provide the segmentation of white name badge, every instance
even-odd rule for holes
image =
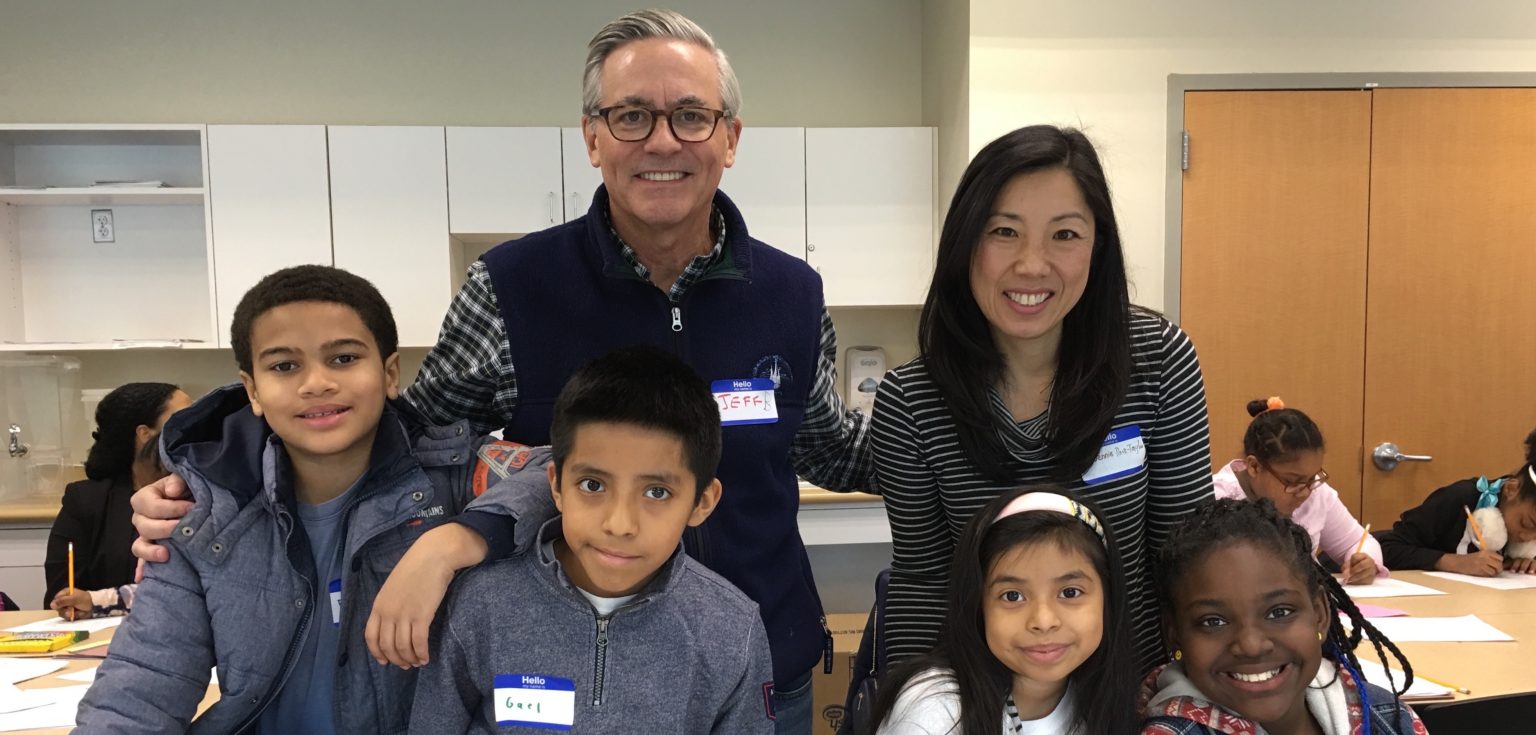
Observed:
[[[330,605],[333,618],[333,624],[339,626],[341,614],[341,579],[335,579],[330,582],[328,586]]]
[[[1132,425],[1113,430],[1107,436],[1095,461],[1083,475],[1083,481],[1090,486],[1125,477],[1134,474],[1144,466],[1146,455],[1144,442],[1138,425]]]
[[[724,426],[776,423],[778,418],[774,394],[774,384],[771,379],[763,378],[712,381],[711,387]]]
[[[566,731],[571,730],[574,721],[575,683],[570,679],[540,675],[518,674],[502,674],[494,677],[494,713],[498,726],[517,726]]]

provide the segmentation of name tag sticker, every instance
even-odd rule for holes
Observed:
[[[774,382],[764,377],[751,379],[719,380],[711,382],[711,389],[716,401],[724,426],[777,423],[778,417],[774,395]]]
[[[575,685],[572,679],[532,674],[503,674],[494,676],[495,717],[498,726],[507,727],[516,726],[565,731],[571,730],[574,719]]]
[[[1145,465],[1146,453],[1142,435],[1137,424],[1115,429],[1108,434],[1095,461],[1083,475],[1083,480],[1086,484],[1093,485],[1133,475]]]
[[[341,593],[342,585],[340,579],[333,579],[328,586],[331,612],[333,617],[333,624],[339,626],[341,609]]]

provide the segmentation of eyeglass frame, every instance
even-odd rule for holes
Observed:
[[[615,139],[621,142],[644,142],[654,135],[658,120],[665,119],[670,133],[678,142],[693,143],[703,143],[712,139],[722,119],[733,118],[735,114],[724,110],[695,105],[680,105],[669,110],[665,109],[650,108],[633,104],[620,104],[597,109],[587,117],[601,119]],[[613,111],[626,108],[647,112],[650,117],[650,125],[645,135],[634,139],[619,138],[607,116]],[[708,137],[697,140],[687,140],[677,135],[673,116],[683,110],[692,110],[713,113],[714,119],[710,125]]]
[[[1299,484],[1293,484],[1278,475],[1274,470],[1264,463],[1260,463],[1260,467],[1280,483],[1287,494],[1296,495],[1314,491],[1327,482],[1329,475],[1325,469],[1321,469],[1316,474]]]

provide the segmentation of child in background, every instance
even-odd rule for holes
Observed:
[[[1286,407],[1278,397],[1248,402],[1247,411],[1253,418],[1243,437],[1244,458],[1232,461],[1212,477],[1216,497],[1237,500],[1269,499],[1281,513],[1306,530],[1314,547],[1339,568],[1346,584],[1369,584],[1377,578],[1388,576],[1388,566],[1384,563],[1380,543],[1370,536],[1339,499],[1338,492],[1327,483],[1328,475],[1323,469],[1324,441],[1316,422],[1299,410]]]
[[[1536,573],[1536,516],[1536,429],[1525,440],[1525,464],[1507,475],[1491,480],[1485,477],[1463,480],[1434,491],[1420,505],[1404,512],[1391,530],[1378,534],[1388,566],[1393,569],[1422,569],[1491,577],[1506,569],[1523,573]],[[1477,529],[1472,528],[1465,509],[1472,509]],[[1486,546],[1479,542],[1479,532]]]
[[[1278,512],[1269,500],[1241,501],[1218,499],[1198,510],[1162,547],[1157,568],[1168,645],[1173,648],[1173,663],[1150,674],[1143,686],[1146,716],[1143,735],[1186,735],[1220,733],[1227,735],[1298,735],[1304,733],[1426,735],[1422,722],[1395,694],[1362,680],[1354,650],[1363,636],[1368,637],[1384,663],[1389,650],[1407,677],[1397,691],[1405,691],[1412,680],[1412,668],[1399,650],[1367,621],[1339,584],[1314,561],[1308,533]],[[1347,615],[1352,632],[1346,634],[1338,614]]]
[[[1029,733],[1043,735],[1126,733],[1136,727],[1135,684],[1124,575],[1112,536],[1095,509],[1060,490],[1025,487],[998,496],[970,518],[956,548],[948,590],[945,622],[934,650],[900,665],[880,686],[873,718],[881,735]]]
[[[708,386],[680,359],[647,346],[617,350],[579,369],[561,390],[553,410],[548,488],[562,515],[542,525],[534,552],[466,572],[455,585],[430,650],[437,652],[419,680],[410,726],[411,733],[529,733],[559,730],[588,733],[710,733],[744,735],[771,733],[772,658],[757,605],[746,595],[681,551],[682,532],[703,522],[718,504],[722,484],[714,477],[721,450],[721,419]]]
[[[72,607],[77,618],[126,613],[132,605],[136,561],[130,550],[136,533],[132,524],[130,499],[135,489],[166,475],[158,453],[158,437],[168,417],[192,403],[190,397],[173,384],[146,382],[125,384],[109,392],[98,404],[94,417],[96,427],[85,465],[87,480],[71,483],[65,488],[61,508],[50,533],[44,567],[47,585],[45,603],[63,616]],[[75,589],[67,589],[69,543],[75,544]]]

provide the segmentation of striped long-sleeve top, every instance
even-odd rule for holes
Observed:
[[[922,653],[934,644],[944,619],[944,595],[955,545],[965,524],[983,505],[1011,486],[1052,481],[1054,466],[1046,444],[1047,413],[1017,423],[994,390],[992,403],[1005,444],[1018,466],[1015,482],[1005,486],[986,478],[961,446],[953,416],[920,357],[888,373],[878,391],[871,430],[877,478],[892,529],[893,557],[887,612],[886,642],[892,662]],[[1079,479],[1065,485],[1099,505],[1117,539],[1126,572],[1130,622],[1138,659],[1144,670],[1164,657],[1150,567],[1151,559],[1176,524],[1212,494],[1208,419],[1202,375],[1193,344],[1179,328],[1150,313],[1132,312],[1131,339],[1136,371],[1111,429],[1139,428],[1146,454],[1139,469],[1090,484]]]

